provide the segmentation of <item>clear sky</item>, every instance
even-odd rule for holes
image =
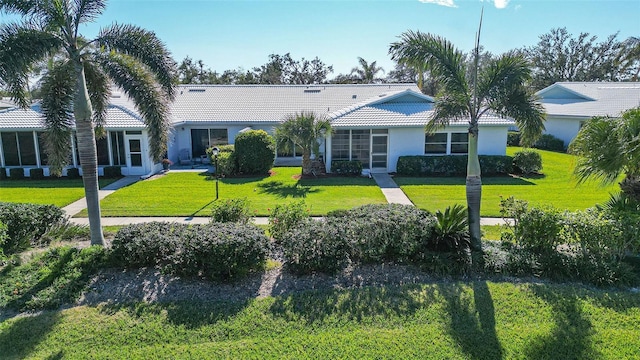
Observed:
[[[106,12],[83,32],[88,37],[96,35],[98,27],[115,22],[135,24],[155,32],[166,43],[177,62],[188,55],[195,60],[201,59],[210,68],[219,72],[240,67],[248,69],[265,64],[272,53],[282,54],[290,52],[294,59],[318,57],[328,65],[333,65],[335,70],[329,79],[340,73],[348,73],[357,63],[357,56],[362,57],[369,62],[376,61],[387,71],[394,69],[388,54],[389,45],[403,32],[410,29],[444,36],[465,52],[472,48],[481,10],[484,5],[484,15],[481,43],[491,53],[500,53],[516,48],[535,45],[539,37],[553,28],[564,27],[575,36],[585,31],[601,40],[619,31],[618,39],[623,40],[630,36],[640,36],[640,0],[358,0],[119,0],[108,0]],[[3,22],[7,20],[7,15],[0,15]]]

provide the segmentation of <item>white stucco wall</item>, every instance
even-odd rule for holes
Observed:
[[[418,127],[414,128],[393,128],[389,129],[388,149],[388,172],[395,172],[397,168],[397,164],[399,156],[414,155],[424,155],[425,139],[425,132],[424,127]]]
[[[478,155],[506,155],[506,149],[508,126],[481,126],[479,130],[478,149]]]
[[[580,129],[580,123],[585,120],[585,118],[569,117],[559,117],[550,115],[545,122],[545,129],[544,133],[553,135],[558,138],[563,140],[566,147],[575,137]]]

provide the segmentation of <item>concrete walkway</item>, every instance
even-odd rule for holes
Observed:
[[[190,224],[204,224],[209,223],[210,217],[102,217],[101,221],[103,226],[118,226],[156,221],[163,222],[172,222]],[[407,205],[414,205],[411,201],[387,173],[375,173],[371,175],[383,192],[388,203],[402,204]],[[99,190],[99,196],[101,200],[119,189],[130,185],[140,180],[139,176],[127,176],[112,183]],[[88,218],[73,218],[72,216],[76,215],[87,207],[86,200],[87,199],[83,198],[63,208],[70,218],[71,223],[82,225],[88,225]],[[505,224],[504,218],[481,218],[481,225],[500,225]],[[253,222],[258,225],[264,225],[268,224],[268,217],[254,217]],[[202,171],[202,169],[188,169],[187,171]],[[317,220],[322,218],[313,218]]]

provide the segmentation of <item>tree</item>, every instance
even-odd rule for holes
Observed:
[[[540,36],[540,41],[534,46],[522,50],[534,65],[532,84],[533,88],[540,89],[561,81],[619,81],[627,79],[621,72],[620,63],[615,61],[625,49],[617,39],[617,34],[610,35],[604,42],[597,42],[597,36],[591,36],[587,33],[581,33],[578,37],[574,37],[564,28],[555,28],[548,33]]]
[[[253,69],[255,76],[260,84],[317,84],[325,82],[328,74],[333,72],[333,66],[327,66],[317,57],[311,60],[307,60],[303,58],[299,61],[292,58],[289,52],[284,55],[273,54],[269,55],[269,62],[259,67]]]
[[[621,80],[640,81],[640,37],[630,37],[622,43],[622,48],[616,59],[616,65],[619,66],[621,76]]]
[[[473,54],[473,64],[465,63],[463,53],[457,49],[447,40],[441,37],[421,32],[407,31],[400,36],[400,41],[392,43],[389,51],[394,60],[404,59],[412,64],[421,64],[434,75],[441,86],[441,90],[436,96],[433,115],[426,128],[426,132],[432,132],[449,124],[452,119],[468,118],[468,157],[466,187],[469,223],[469,228],[473,250],[481,250],[480,227],[481,171],[478,158],[479,119],[485,114],[494,113],[500,116],[513,118],[521,129],[524,142],[531,143],[541,134],[543,128],[544,115],[542,106],[535,101],[534,94],[524,86],[530,78],[531,71],[525,59],[512,53],[508,53],[485,62],[484,66],[480,67],[480,48],[478,39]]]
[[[583,126],[576,137],[569,146],[569,151],[579,156],[574,172],[580,183],[592,178],[598,179],[604,184],[611,184],[617,181],[622,173],[626,176],[620,184],[622,191],[628,196],[640,201],[640,108],[636,108],[625,111],[620,118],[596,117],[589,119]]]
[[[5,85],[15,102],[24,107],[28,106],[26,76],[35,65],[50,57],[55,59],[46,70],[41,81],[43,119],[46,127],[46,146],[51,173],[59,175],[70,159],[72,131],[75,127],[89,218],[92,244],[104,245],[98,194],[97,155],[95,142],[96,128],[104,125],[112,83],[118,86],[133,100],[150,133],[150,154],[158,162],[166,151],[170,121],[168,115],[168,104],[174,97],[174,80],[175,64],[166,48],[154,33],[133,25],[114,24],[101,30],[96,39],[88,40],[77,33],[83,24],[92,21],[105,10],[105,0],[0,0],[0,10],[22,16],[25,21],[18,23],[8,23],[0,26],[0,86]]]
[[[358,83],[373,83],[382,81],[382,79],[375,76],[380,72],[384,72],[384,68],[377,66],[377,61],[374,61],[369,64],[366,60],[361,57],[358,57],[359,67],[354,67],[351,72],[351,76],[355,75],[354,80]]]
[[[276,140],[280,143],[284,140],[290,141],[301,148],[302,152],[302,175],[312,175],[311,156],[312,151],[316,158],[319,154],[319,140],[323,138],[327,134],[331,132],[331,126],[329,120],[312,112],[302,112],[287,116],[283,122],[276,128]]]

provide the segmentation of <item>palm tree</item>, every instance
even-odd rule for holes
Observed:
[[[544,114],[542,106],[536,102],[535,96],[524,84],[532,77],[529,65],[523,58],[511,52],[487,61],[483,67],[479,67],[479,41],[477,41],[472,64],[467,65],[464,60],[463,53],[454,47],[452,43],[441,37],[420,32],[408,31],[401,35],[401,41],[392,43],[389,50],[393,60],[400,61],[415,66],[420,63],[433,74],[441,85],[441,89],[436,96],[433,116],[426,127],[426,131],[431,133],[448,125],[451,120],[464,118],[468,120],[468,157],[466,187],[470,235],[472,239],[471,245],[474,250],[481,250],[480,231],[481,172],[478,156],[479,119],[486,114],[493,113],[500,116],[513,118],[521,130],[523,140],[527,143],[532,143],[541,133],[544,128]],[[472,66],[471,71],[467,71],[468,66]]]
[[[376,77],[377,73],[382,72],[384,73],[384,68],[377,66],[377,61],[374,61],[369,64],[366,60],[361,57],[358,57],[360,67],[354,67],[351,71],[351,75],[356,75],[355,80],[361,83],[373,83],[381,79]]]
[[[288,140],[301,148],[302,152],[302,175],[312,175],[311,156],[312,151],[316,158],[319,154],[319,140],[323,138],[327,134],[331,132],[331,126],[329,120],[312,112],[303,112],[289,115],[285,119],[276,129],[276,138],[280,144],[283,140]]]
[[[114,24],[101,30],[96,39],[88,40],[78,34],[81,25],[92,21],[104,11],[106,0],[0,0],[0,11],[21,15],[24,22],[3,24],[0,28],[0,86],[5,85],[15,101],[23,107],[27,107],[26,79],[33,66],[46,59],[53,59],[42,79],[42,109],[46,132],[46,145],[51,173],[60,175],[63,167],[67,165],[70,157],[72,131],[75,127],[89,218],[92,244],[104,245],[104,241],[101,227],[97,171],[96,132],[104,123],[112,84],[118,86],[132,99],[149,130],[151,140],[150,151],[154,160],[160,160],[166,149],[170,124],[168,116],[168,104],[174,97],[173,77],[175,64],[165,46],[153,33],[133,25]]]
[[[580,183],[592,178],[598,179],[604,184],[611,184],[617,181],[622,173],[626,176],[620,184],[623,193],[630,197],[640,201],[640,108],[636,108],[625,111],[620,118],[596,117],[589,119],[583,126],[569,147],[569,151],[579,156],[574,172]]]

